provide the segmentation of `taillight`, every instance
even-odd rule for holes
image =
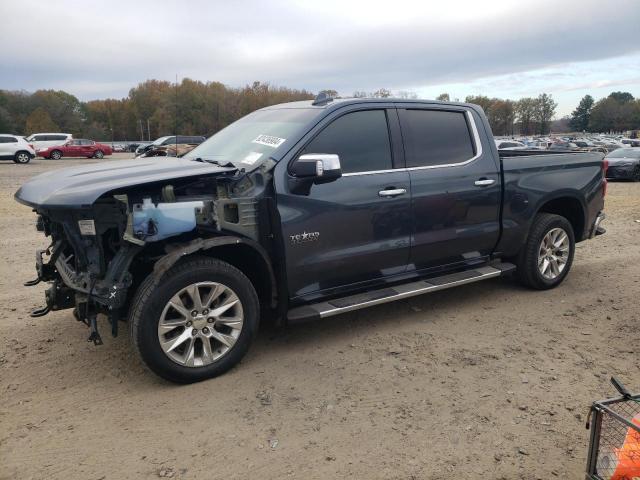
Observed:
[[[28,145],[31,149],[35,150],[34,146],[32,145],[34,144],[28,144]]]
[[[606,196],[607,190],[607,177],[606,177],[609,164],[608,160],[604,158],[603,163],[603,196]]]

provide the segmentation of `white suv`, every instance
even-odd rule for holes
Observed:
[[[63,145],[74,137],[70,134],[66,133],[34,133],[25,139],[33,146],[36,151],[53,146]]]
[[[35,152],[33,146],[28,143],[23,137],[14,135],[0,134],[0,160],[12,160],[16,163],[25,164],[35,157]]]

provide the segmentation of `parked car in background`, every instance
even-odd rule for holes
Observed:
[[[520,150],[528,148],[523,142],[512,140],[496,140],[495,141],[497,150]]]
[[[31,145],[21,136],[5,134],[0,134],[0,160],[12,160],[16,163],[24,164],[29,162],[33,158],[35,157],[35,152],[32,145]]]
[[[151,142],[133,142],[128,144],[127,149],[128,152],[135,153],[136,151],[139,147],[143,147],[151,144]]]
[[[37,150],[37,155],[44,158],[51,159],[59,159],[63,157],[75,157],[98,158],[102,158],[106,155],[112,155],[112,149],[109,145],[98,143],[92,140],[84,139],[73,139],[62,145],[54,146]]]
[[[169,145],[164,145],[150,149],[138,156],[139,158],[154,157],[181,157],[195,148],[196,148],[196,145],[184,144],[171,144]]]
[[[112,144],[112,148],[113,152],[125,152],[127,149],[125,145],[123,144]]]
[[[622,144],[627,147],[640,147],[640,139],[628,139],[624,138],[620,140]]]
[[[192,145],[198,145],[204,142],[205,138],[204,136],[187,136],[181,135],[175,136],[166,136],[156,139],[153,143],[138,147],[135,151],[136,155],[140,155],[144,153],[149,150],[162,146],[179,144]]]
[[[549,150],[562,151],[575,151],[579,149],[579,148],[575,143],[569,142],[559,142],[552,144],[549,148]]]
[[[40,149],[45,148],[52,146],[62,145],[73,138],[72,134],[64,133],[35,133],[27,137],[26,136],[26,141],[31,144],[36,152]]]
[[[640,147],[633,147],[629,148],[623,148],[617,149],[606,156],[604,160],[608,161],[607,178],[616,179],[630,179],[636,181],[640,181]]]

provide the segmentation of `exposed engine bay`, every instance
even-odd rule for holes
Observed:
[[[38,218],[36,228],[52,239],[49,248],[37,252],[36,265],[38,278],[26,284],[34,285],[42,281],[51,282],[46,292],[46,306],[32,311],[32,316],[42,316],[53,310],[73,308],[76,319],[84,322],[92,329],[88,340],[98,344],[102,343],[96,320],[98,314],[105,314],[110,322],[112,335],[117,335],[119,320],[127,314],[127,305],[137,286],[148,274],[154,274],[154,267],[164,256],[165,271],[167,262],[174,262],[179,258],[174,252],[182,245],[191,245],[230,235],[260,245],[270,242],[268,226],[261,226],[258,219],[270,219],[270,214],[259,210],[268,208],[265,198],[270,197],[271,171],[275,163],[269,160],[250,173],[235,169],[120,188],[104,193],[90,205],[73,208],[63,208],[34,205]]]

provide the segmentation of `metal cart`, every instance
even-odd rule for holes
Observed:
[[[612,377],[611,382],[622,396],[593,403],[587,421],[587,429],[591,429],[586,479],[591,480],[632,480],[640,478],[640,395],[631,395],[619,381]]]

